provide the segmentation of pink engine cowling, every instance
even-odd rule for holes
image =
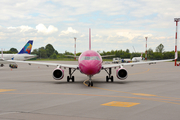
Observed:
[[[64,70],[60,69],[61,68],[56,68],[53,72],[53,78],[56,80],[61,80],[64,76]]]
[[[117,78],[123,80],[127,78],[128,74],[129,73],[125,70],[127,69],[121,68],[119,68],[116,72],[116,74]]]

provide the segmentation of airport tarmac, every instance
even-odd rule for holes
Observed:
[[[164,63],[159,63],[151,65],[146,64],[146,65],[125,66],[128,72],[128,78],[122,81],[117,78],[115,69],[113,69],[114,81],[113,83],[105,80],[107,73],[103,70],[92,78],[94,83],[94,87],[86,87],[87,83],[88,77],[78,71],[74,72],[75,80],[74,84],[71,82],[67,83],[68,68],[65,71],[65,75],[63,79],[59,81],[52,79],[52,71],[56,68],[52,66],[47,67],[42,65],[36,65],[18,64],[18,69],[10,69],[7,65],[0,68],[0,120],[51,120],[57,119],[66,120],[131,120],[180,120],[180,73],[180,67],[175,67],[173,62],[166,62]],[[51,62],[73,64],[77,64],[77,62],[71,61],[48,61]]]

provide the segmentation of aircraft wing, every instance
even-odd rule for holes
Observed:
[[[158,62],[163,62],[172,61],[175,59],[168,59],[164,60],[160,60],[148,61],[140,62],[126,63],[116,64],[102,65],[102,69],[113,68],[125,66],[130,65],[134,65],[147,64],[154,64]]]
[[[116,56],[114,55],[105,55],[100,57],[103,57],[101,58],[107,57]]]
[[[73,57],[78,59],[79,57],[80,56],[68,55],[64,55],[68,57]]]
[[[0,58],[0,64],[6,64],[15,63],[13,62],[12,62],[5,60],[2,58]]]
[[[26,63],[30,65],[33,64],[43,65],[50,66],[59,66],[59,68],[64,67],[65,68],[69,68],[78,69],[78,65],[62,64],[58,63],[51,63],[41,62],[29,61],[25,61],[11,60],[6,60],[9,62],[22,63]]]

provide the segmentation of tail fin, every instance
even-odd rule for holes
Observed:
[[[27,54],[30,54],[31,53],[31,49],[33,44],[33,40],[29,40],[21,50],[18,54],[25,54],[23,53]]]
[[[89,50],[91,50],[91,29],[89,27]]]

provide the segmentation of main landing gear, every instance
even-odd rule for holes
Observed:
[[[112,71],[111,73],[112,68],[109,68],[109,73],[107,69],[104,70],[107,72],[108,76],[106,76],[106,82],[109,82],[110,79],[112,83],[114,80],[113,76],[111,76]]]
[[[75,72],[76,69],[74,69],[71,73],[71,68],[69,68],[69,76],[67,76],[67,82],[70,82],[71,79],[73,83],[74,81],[74,76],[71,75]]]
[[[93,76],[89,76],[89,80],[88,87],[93,87],[93,83],[91,77]]]

